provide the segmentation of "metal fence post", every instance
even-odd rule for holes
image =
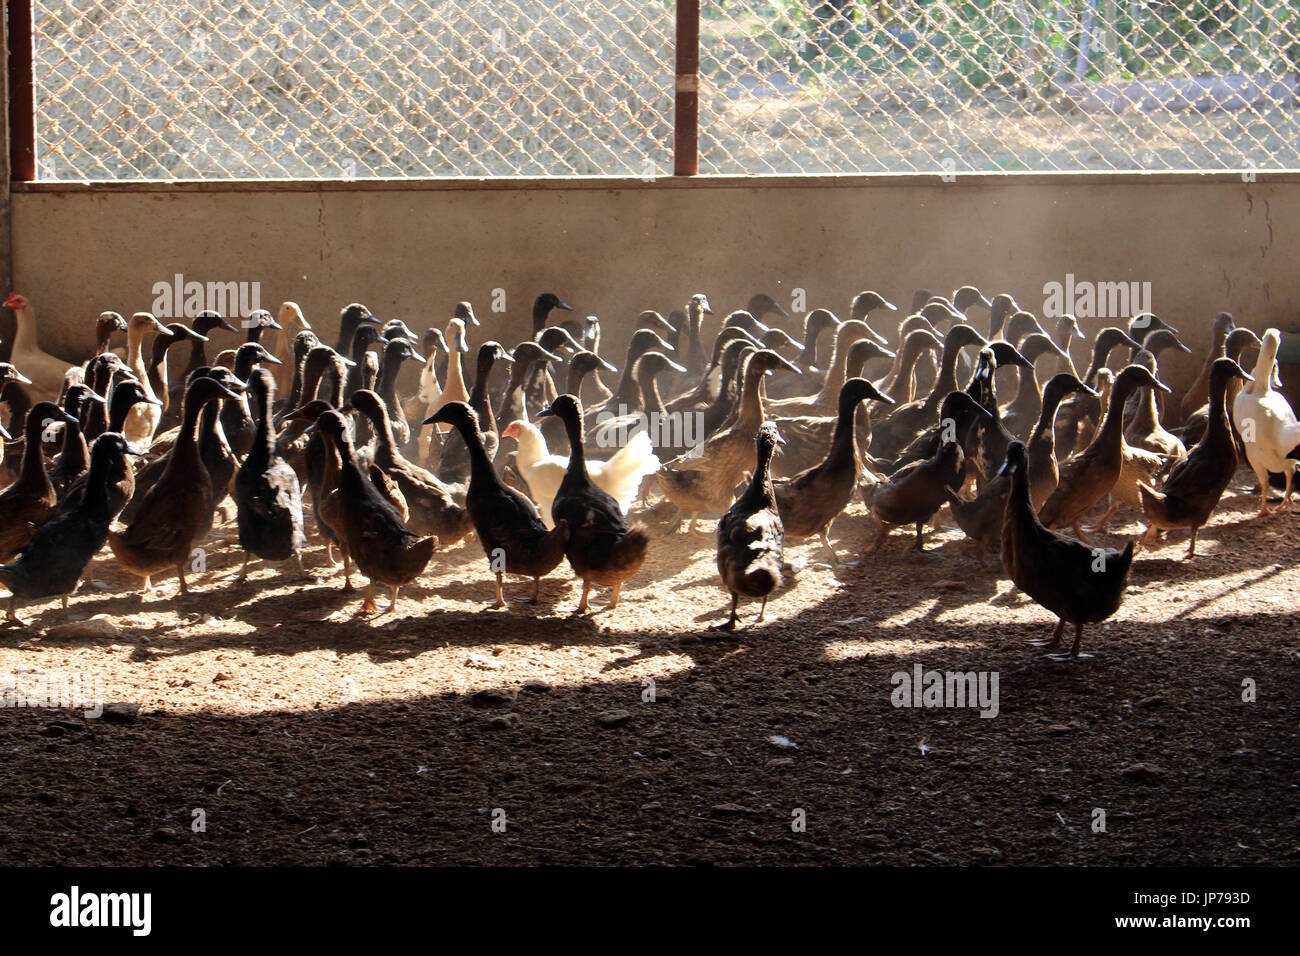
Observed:
[[[673,162],[675,176],[693,176],[698,174],[698,141],[700,0],[676,0],[676,29]]]
[[[30,181],[36,179],[34,78],[33,73],[33,16],[31,0],[10,0],[7,4],[8,95],[9,181]]]

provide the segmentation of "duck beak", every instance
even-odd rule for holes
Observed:
[[[874,385],[868,395],[869,399],[889,405],[897,405],[896,400],[874,388]]]
[[[7,441],[12,439],[11,434],[0,424],[0,438]]]
[[[772,300],[772,309],[780,316],[787,319],[791,318],[790,313],[782,306],[774,300]]]
[[[615,373],[619,370],[613,364],[597,356],[599,365],[598,367],[611,373]],[[676,365],[674,362],[674,366],[684,372],[685,370],[682,366]]]
[[[145,452],[137,449],[129,443],[126,443],[125,447],[123,450],[125,454],[141,458],[146,456]]]
[[[220,328],[230,332],[236,332],[239,330],[224,318],[221,318],[216,328]]]
[[[553,404],[549,404],[543,409],[536,413],[536,418],[550,417],[555,415]]]
[[[567,311],[574,311],[574,307],[562,300],[557,302],[555,307]]]
[[[877,357],[884,357],[892,359],[897,358],[897,353],[883,346],[879,348]]]
[[[1240,370],[1240,377],[1244,380],[1248,382],[1255,382],[1256,378],[1252,375],[1244,370]],[[1172,391],[1166,388],[1165,391]]]
[[[266,351],[258,361],[263,364],[283,365],[284,364],[282,360]]]
[[[684,373],[688,370],[683,366],[669,359],[666,362],[666,368],[680,373]]]
[[[1155,386],[1161,391],[1167,394],[1172,394],[1172,388],[1157,379],[1155,382]],[[1254,381],[1254,378],[1248,377],[1248,381]]]
[[[898,311],[898,307],[893,303],[881,297],[880,304],[880,308],[884,308],[888,311]],[[983,304],[987,304],[987,302]]]
[[[1004,476],[1013,474],[1016,469],[1010,456],[1005,459],[1004,463],[997,473],[996,477]]]
[[[162,404],[161,401],[155,398],[151,399],[152,398],[141,398],[139,403],[144,404],[149,404],[161,407]]]
[[[1279,391],[1283,389],[1283,384],[1280,377],[1276,361],[1273,365],[1271,372],[1271,384],[1273,388]]]
[[[867,331],[877,344],[881,346],[887,346],[889,341],[868,325],[867,326]]]
[[[205,343],[210,341],[210,337],[191,329],[187,329],[185,333],[185,337],[195,341],[205,342]]]
[[[802,370],[796,365],[783,357],[778,356],[779,363],[778,367],[797,374],[802,374]]]
[[[17,370],[13,370],[13,380],[22,384],[32,384],[32,380]]]

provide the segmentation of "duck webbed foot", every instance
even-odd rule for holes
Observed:
[[[709,630],[716,632],[730,632],[735,630],[738,620],[738,615],[737,611],[738,603],[738,594],[732,594],[732,604],[729,617],[725,622],[710,626]]]
[[[1061,644],[1065,622],[1062,617],[1058,622],[1054,630],[1052,639],[1049,641],[1039,641],[1041,640],[1030,641],[1031,646],[1040,647],[1055,647]]]

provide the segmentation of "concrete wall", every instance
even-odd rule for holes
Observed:
[[[1214,312],[1225,308],[1256,329],[1293,322],[1300,299],[1292,268],[1300,254],[1300,176],[1261,174],[1253,184],[1234,176],[1004,177],[836,179],[467,182],[138,186],[28,185],[12,195],[13,283],[36,307],[45,347],[75,358],[91,347],[93,317],[106,308],[128,313],[151,308],[154,284],[179,273],[195,281],[259,281],[264,308],[295,298],[313,325],[332,335],[341,305],[363,300],[381,317],[400,317],[417,330],[444,322],[456,300],[471,299],[485,327],[478,334],[512,345],[529,334],[529,306],[535,293],[550,289],[603,321],[607,354],[617,353],[638,310],[679,308],[696,290],[708,293],[718,316],[762,289],[788,304],[795,289],[807,290],[807,308],[826,306],[843,317],[854,292],[873,287],[905,307],[919,285],[945,292],[962,283],[1013,293],[1026,309],[1042,311],[1045,282],[1066,280],[1150,282],[1153,310],[1184,331],[1197,357],[1172,357],[1163,374],[1175,386],[1195,374]],[[505,289],[505,312],[491,312],[494,289]]]

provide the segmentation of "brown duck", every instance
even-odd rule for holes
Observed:
[[[532,577],[534,584],[531,601],[538,601],[541,578],[554,570],[564,559],[569,530],[567,521],[557,521],[553,529],[548,530],[536,506],[527,496],[505,484],[495,470],[480,438],[476,414],[465,402],[449,402],[427,419],[422,424],[445,424],[457,429],[470,452],[471,469],[466,498],[466,507],[490,567],[496,579],[496,599],[493,607],[505,607],[507,603],[502,589],[505,573]]]
[[[1117,375],[1102,424],[1089,446],[1060,465],[1059,484],[1044,504],[1038,517],[1046,528],[1072,527],[1081,540],[1088,542],[1080,526],[1084,515],[1113,489],[1120,476],[1124,459],[1123,418],[1125,401],[1139,387],[1155,387],[1167,393],[1171,390],[1141,365],[1128,365]]]
[[[376,586],[382,585],[391,589],[390,611],[395,610],[400,587],[410,583],[426,568],[439,542],[432,536],[419,536],[405,527],[400,513],[358,465],[346,421],[340,413],[329,410],[318,418],[316,427],[338,455],[337,464],[339,469],[336,487],[329,493],[337,502],[338,528],[351,558],[369,581],[360,613],[370,613],[377,610],[374,594]]]
[[[773,485],[785,533],[791,537],[802,538],[817,536],[830,555],[832,564],[838,564],[838,558],[829,538],[831,524],[843,511],[851,498],[861,473],[856,436],[855,413],[864,400],[889,401],[888,397],[863,378],[851,378],[842,386],[834,430],[823,459],[818,463],[790,477],[776,481]]]
[[[166,459],[167,463],[160,477],[148,491],[136,519],[120,531],[109,530],[109,545],[121,566],[129,572],[143,578],[145,591],[152,590],[151,577],[173,567],[178,573],[181,594],[189,594],[185,575],[195,541],[199,539],[211,522],[213,509],[213,487],[198,446],[198,429],[200,414],[208,403],[223,399],[238,400],[238,394],[213,378],[197,377],[191,381],[184,398],[181,434]]]
[[[784,530],[768,466],[782,438],[775,424],[767,421],[760,428],[756,437],[757,455],[752,477],[746,491],[738,497],[719,522],[717,528],[717,565],[720,577],[732,600],[729,619],[711,629],[733,631],[738,620],[738,605],[741,595],[762,601],[755,623],[763,622],[766,605],[771,594],[782,582]]]
[[[570,532],[564,553],[575,573],[583,582],[582,596],[575,613],[587,612],[590,588],[593,584],[612,588],[608,609],[616,608],[623,583],[641,568],[648,550],[648,533],[643,525],[628,526],[615,499],[592,481],[587,473],[583,446],[582,409],[575,396],[563,395],[537,414],[540,419],[554,414],[564,421],[570,445],[570,454],[564,477],[552,503],[552,516],[556,527],[566,524]]]
[[[1231,359],[1224,356],[1213,363],[1210,379],[1210,415],[1204,436],[1171,470],[1158,491],[1148,485],[1140,486],[1141,503],[1148,525],[1141,541],[1146,544],[1154,540],[1156,531],[1188,528],[1191,532],[1187,558],[1194,557],[1198,529],[1207,522],[1236,471],[1238,460],[1235,442],[1230,428],[1226,397],[1231,381],[1249,382],[1255,379]]]
[[[32,531],[54,515],[57,502],[56,492],[46,471],[42,442],[56,440],[56,424],[74,425],[76,419],[52,402],[42,401],[33,405],[27,414],[24,431],[25,439],[22,460],[16,480],[0,494],[0,560],[8,560],[31,540]]]
[[[1010,486],[1002,530],[1002,559],[1004,570],[1020,590],[1059,619],[1052,640],[1039,646],[1059,646],[1066,623],[1075,624],[1075,637],[1070,654],[1079,658],[1083,625],[1106,620],[1119,609],[1135,547],[1131,539],[1122,551],[1087,546],[1046,528],[1040,523],[1030,501],[1026,449],[1018,440],[1009,446],[1003,473],[1010,478]]]

